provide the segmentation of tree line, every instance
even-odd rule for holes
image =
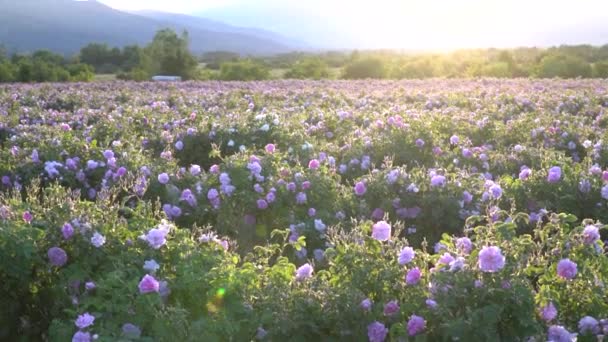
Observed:
[[[110,48],[104,44],[92,43],[82,48],[78,55],[70,58],[44,50],[40,50],[28,55],[24,54],[14,54],[9,57],[4,49],[0,49],[0,82],[55,82],[78,81],[91,81],[96,74],[116,74],[119,79],[125,79],[142,81],[149,80],[152,75],[160,74],[180,76],[184,79],[197,79],[196,74],[198,70],[198,60],[189,52],[188,35],[185,31],[180,35],[169,29],[164,29],[157,32],[152,42],[144,47],[134,45],[121,48]]]
[[[0,82],[32,82],[91,81],[95,74],[114,74],[118,79],[142,81],[150,79],[154,75],[174,75],[186,80],[239,80],[246,81],[276,78],[303,79],[363,79],[367,78],[394,79],[494,77],[503,78],[525,77],[542,78],[592,78],[608,78],[608,45],[599,46],[583,45],[542,48],[492,49],[476,49],[460,50],[447,53],[419,52],[406,52],[391,50],[363,51],[331,51],[319,53],[295,52],[265,57],[242,56],[236,53],[225,51],[210,52],[195,57],[190,51],[187,31],[178,34],[169,28],[158,31],[151,42],[144,47],[133,45],[120,48],[98,43],[92,43],[82,48],[77,56],[69,58],[44,50],[37,51],[30,55],[15,54],[9,57],[0,47]]]
[[[350,59],[345,65],[341,77],[348,79],[368,78],[366,77],[399,79],[445,77],[449,78],[464,77],[486,77],[509,78],[523,77],[542,78],[552,78],[556,77],[565,78],[608,78],[608,45],[597,47],[586,45],[577,46],[562,46],[545,49],[535,48],[462,50],[444,54],[435,53],[417,54],[399,54],[389,51],[363,52],[355,52],[351,54]]]
[[[512,78],[520,77],[549,78],[557,77],[564,78],[608,78],[608,45],[598,46],[585,45],[569,46],[564,45],[550,48],[482,49],[459,50],[447,53],[402,52],[391,50],[341,52],[333,51],[318,53],[295,52],[266,57],[241,56],[236,53],[225,51],[209,52],[197,57],[192,56],[198,63],[198,67],[193,67],[186,73],[187,77],[177,72],[171,73],[188,79],[211,80],[262,80],[274,78],[307,79],[363,79],[367,78],[388,79],[457,78],[485,77]],[[103,62],[94,62],[93,58],[83,59],[84,62],[94,66],[96,70],[101,70],[110,63],[111,68],[130,71],[121,64],[111,64],[111,49],[106,46],[104,53],[92,56],[105,55]],[[81,52],[81,56],[86,55],[87,47]]]
[[[84,82],[91,81],[95,75],[92,67],[72,59],[68,59],[61,55],[56,54],[46,50],[39,50],[30,55],[13,54],[10,58],[3,49],[0,49],[0,82],[58,82],[79,81]]]

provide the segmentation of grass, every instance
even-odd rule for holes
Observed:
[[[113,81],[117,80],[116,75],[114,74],[96,74],[94,78],[95,83],[96,82],[100,82]]]

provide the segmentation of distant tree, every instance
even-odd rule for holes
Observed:
[[[10,62],[14,64],[18,64],[20,62],[24,60],[28,60],[29,58],[28,56],[21,54],[17,53],[13,53],[10,58]]]
[[[73,81],[83,82],[87,82],[92,81],[95,75],[94,71],[92,67],[86,64],[78,63],[80,64],[72,64],[68,65],[66,70],[68,78]]]
[[[108,60],[110,64],[119,66],[123,64],[123,55],[121,51],[122,50],[117,47],[113,47],[109,52],[109,56]]]
[[[66,63],[65,57],[61,55],[57,54],[54,53],[48,50],[38,50],[33,53],[31,57],[34,62],[38,61],[53,65],[62,65]]]
[[[298,61],[294,64],[291,67],[284,75],[285,78],[302,79],[320,79],[329,77],[329,72],[327,64],[322,60],[318,57],[309,57]]]
[[[25,58],[20,58],[15,64],[17,68],[16,77],[15,76],[16,81],[21,82],[29,82],[33,81],[33,67],[32,63],[29,59]]]
[[[110,49],[107,44],[91,43],[81,48],[79,56],[80,56],[80,61],[93,66],[96,67],[103,64],[107,62],[107,58],[109,55],[109,51]]]
[[[592,73],[592,69],[590,64],[584,60],[578,57],[561,54],[550,54],[542,58],[538,66],[537,76],[545,78],[559,77],[564,78],[590,77]]]
[[[111,49],[105,44],[91,43],[82,48],[79,56],[80,62],[90,65],[99,73],[103,73],[102,68],[110,63]]]
[[[3,62],[7,60],[8,58],[8,52],[4,45],[0,44],[0,62]]]
[[[80,62],[90,65],[94,68],[95,72],[103,74],[110,73],[116,73],[117,71],[125,68],[126,60],[129,56],[124,55],[127,49],[126,47],[124,52],[117,47],[111,48],[105,44],[91,43],[81,49],[79,57]]]
[[[172,29],[164,29],[157,32],[152,42],[146,48],[146,52],[149,56],[152,62],[149,68],[152,74],[159,74],[180,76],[184,79],[191,79],[195,75],[198,63],[194,56],[189,52],[189,39],[188,34],[185,30],[180,37]]]
[[[594,63],[593,68],[593,77],[600,78],[608,78],[608,59],[600,61]]]
[[[497,62],[485,65],[481,69],[481,76],[487,77],[506,78],[512,77],[512,71],[513,65],[508,62]]]
[[[136,45],[129,46],[124,46],[122,53],[122,62],[121,69],[125,71],[129,71],[133,70],[137,68],[146,69],[150,64],[150,59],[142,48]]]
[[[270,78],[270,72],[264,65],[249,59],[235,62],[231,62],[223,63],[220,68],[219,79],[229,81],[234,81],[238,80],[243,81],[264,80]]]
[[[229,62],[234,62],[240,60],[240,55],[237,53],[225,51],[214,51],[205,53],[201,57],[201,62],[205,63],[206,69],[219,70],[222,63]]]
[[[598,61],[603,61],[608,60],[608,44],[604,44],[606,45],[603,45],[597,49],[597,53],[596,56]]]
[[[2,62],[0,62],[0,83],[8,82],[12,82],[16,81],[16,72],[13,64],[6,60]]]
[[[118,74],[117,77],[119,80],[131,80],[140,82],[149,80],[151,76],[149,72],[144,69],[137,67],[127,72],[123,72]]]
[[[42,59],[34,59],[32,64],[31,81],[38,82],[58,82],[58,77],[57,68],[52,64],[47,63]]]
[[[384,62],[380,58],[372,57],[362,57],[364,58],[354,60],[345,66],[343,73],[342,78],[347,79],[363,79],[370,78],[381,79],[387,77],[387,71]]]
[[[399,61],[393,65],[389,73],[389,77],[395,79],[420,79],[427,78],[435,76],[435,68],[431,58],[415,58],[415,59]]]
[[[329,67],[335,68],[339,68],[344,66],[349,61],[349,57],[346,53],[338,51],[330,51],[320,55],[321,58],[327,63]]]
[[[56,73],[57,77],[56,81],[58,82],[62,82],[79,81],[79,80],[72,78],[68,70],[64,68],[56,68]],[[91,78],[86,81],[92,81],[92,76]],[[91,75],[94,76],[94,74]],[[46,82],[49,80],[45,81]]]
[[[507,64],[510,67],[514,65],[515,64],[514,57],[512,52],[507,50],[501,50],[498,55],[497,60],[498,62]]]

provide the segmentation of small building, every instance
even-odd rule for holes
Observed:
[[[164,82],[178,82],[182,80],[183,79],[179,76],[171,76],[159,75],[155,75],[157,76],[153,76],[152,79],[153,81]]]

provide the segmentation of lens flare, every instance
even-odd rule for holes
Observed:
[[[220,288],[216,291],[215,295],[212,300],[211,300],[206,304],[206,308],[207,310],[210,314],[214,314],[218,312],[222,309],[223,305],[223,299],[225,295],[226,291],[226,289],[224,288]]]

